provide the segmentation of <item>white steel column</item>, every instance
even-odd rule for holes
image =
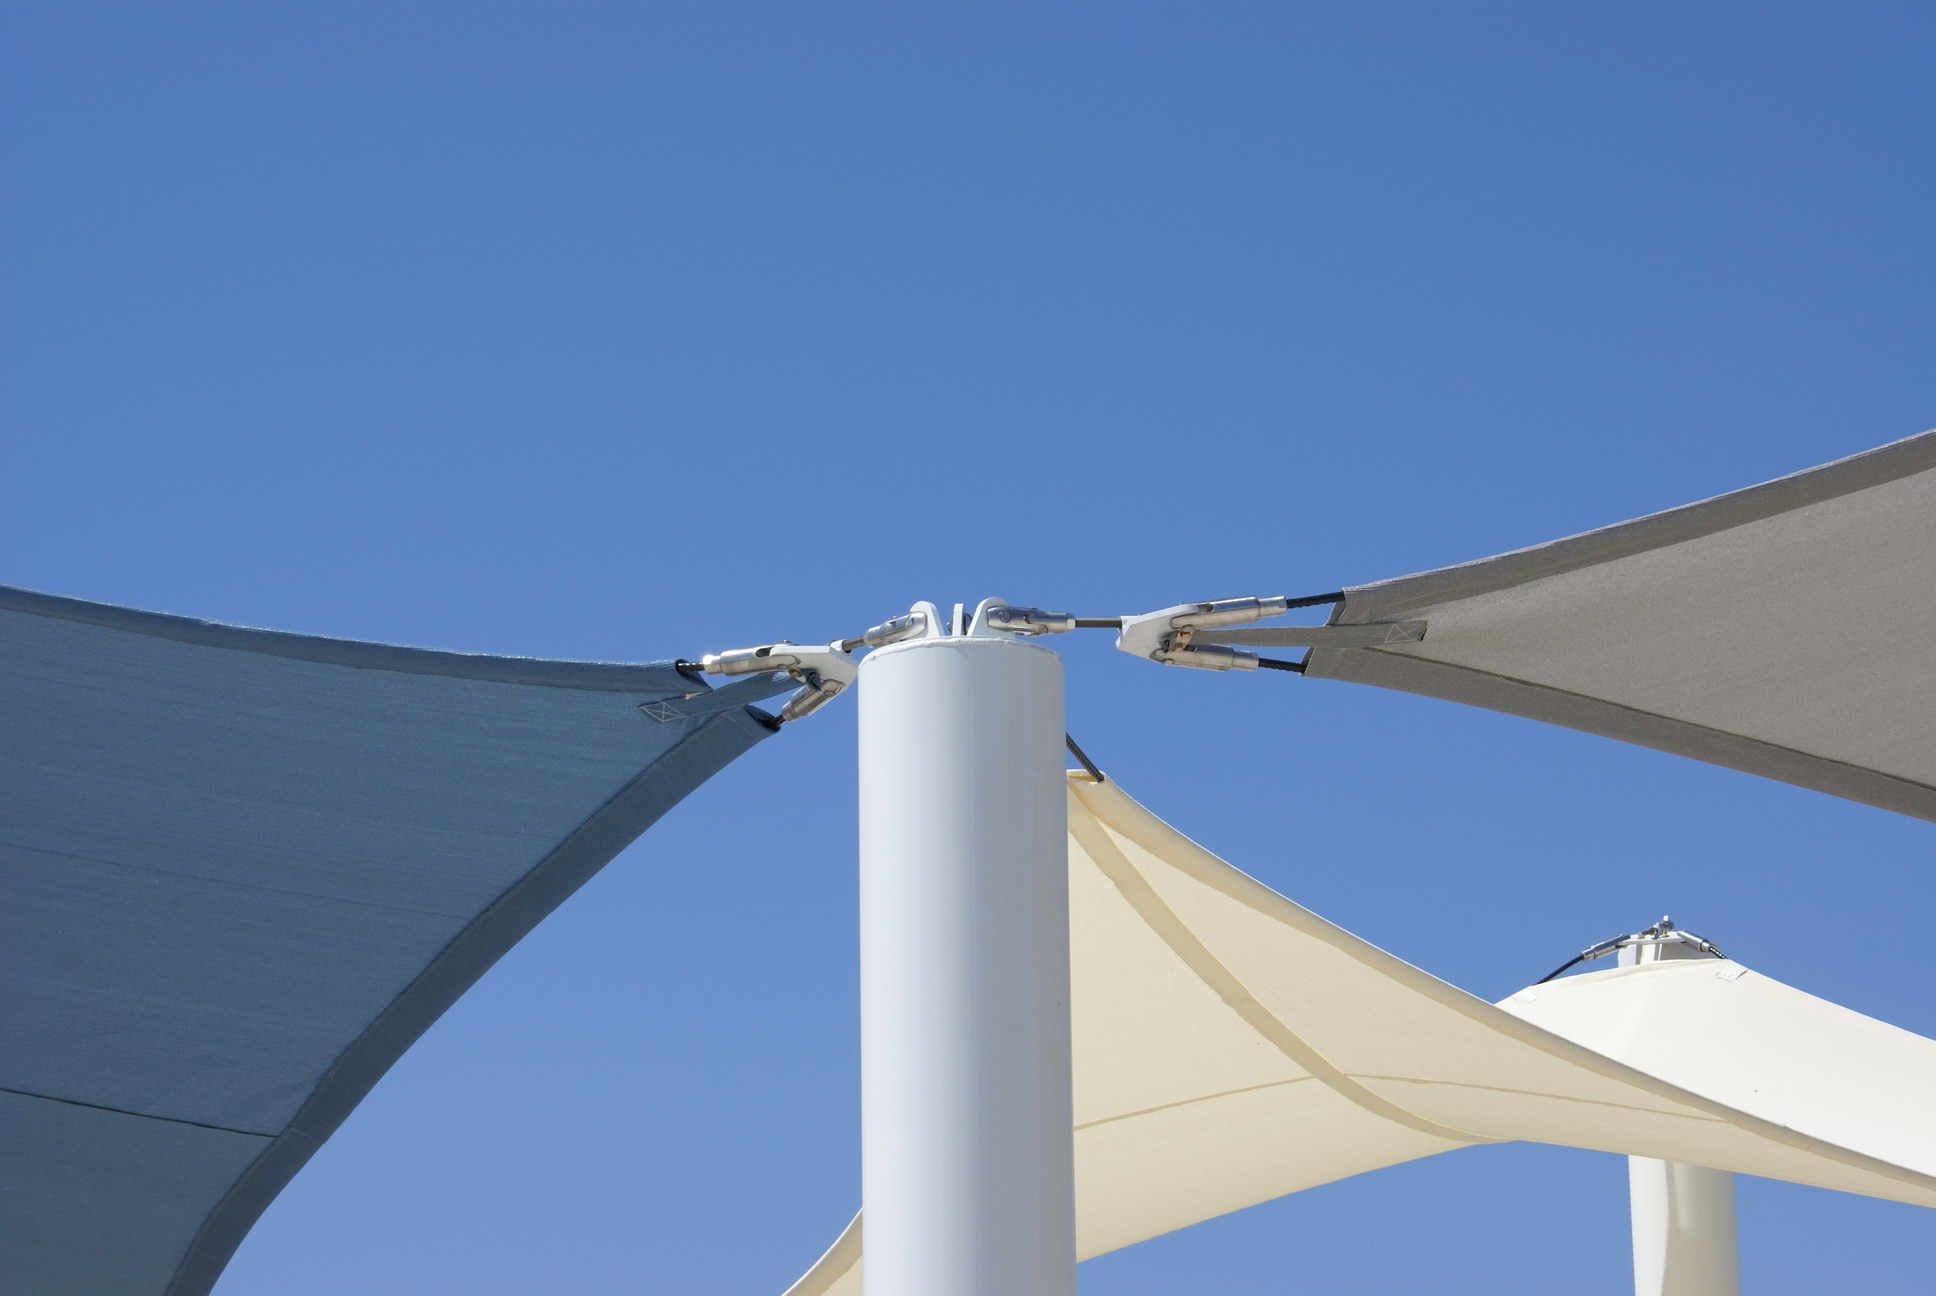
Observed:
[[[1734,1177],[1727,1171],[1642,1157],[1628,1157],[1635,1296],[1740,1296]],[[1619,949],[1619,962],[1625,964],[1685,957],[1709,957],[1685,945],[1641,943]]]
[[[867,1296],[1073,1296],[1075,1262],[1070,1050],[1066,812],[1062,670],[1058,657],[1046,648],[976,626],[968,635],[943,636],[931,615],[929,636],[881,647],[863,659],[859,682],[863,1191]]]
[[[1738,1296],[1740,1290],[1733,1174],[1704,1167],[1640,1157],[1628,1157],[1636,1296]]]

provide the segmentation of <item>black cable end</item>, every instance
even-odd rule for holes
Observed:
[[[1107,782],[1106,778],[1099,769],[1086,755],[1076,743],[1072,736],[1065,734],[1065,742],[1068,749],[1087,773],[1098,783]]]

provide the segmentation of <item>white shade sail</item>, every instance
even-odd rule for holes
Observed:
[[[1424,621],[1423,639],[1370,646],[1319,646],[1309,656],[1306,673],[1444,698],[1572,727],[1774,778],[1926,819],[1936,817],[1936,640],[1936,432],[1927,432],[1869,452],[1717,498],[1497,557],[1346,590],[1331,624],[1353,626]],[[1257,630],[1216,635],[1229,643],[1269,644],[1275,631]]]
[[[1936,1043],[1839,1009],[1720,960],[1552,982],[1498,1008],[1408,965],[1279,895],[1181,836],[1114,786],[1074,772],[1069,787],[1075,1138],[1079,1254],[1089,1257],[1259,1202],[1391,1164],[1482,1143],[1527,1140],[1682,1161],[1936,1207],[1936,1108],[1926,1100],[1936,1073]],[[856,1296],[863,1289],[859,1219],[787,1296]],[[1655,1036],[1652,1018],[1664,1012],[1674,1025]],[[1770,1071],[1797,1078],[1770,1087]]]
[[[1807,1135],[1899,1165],[1936,1171],[1936,1042],[1805,993],[1732,961],[1676,958],[1569,977],[1519,991],[1499,1006],[1527,1021],[1672,1083]]]

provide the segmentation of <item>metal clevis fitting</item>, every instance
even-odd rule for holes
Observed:
[[[805,685],[790,696],[777,717],[783,724],[803,717],[822,707],[854,682],[859,666],[839,641],[819,646],[802,646],[783,641],[777,644],[705,655],[698,664],[705,673],[728,676],[783,672]]]
[[[1033,608],[1002,605],[986,608],[986,623],[992,629],[1023,636],[1066,633],[1077,629],[1076,618],[1073,614]]]
[[[1717,943],[1679,928],[1669,916],[1663,916],[1657,923],[1636,932],[1625,933],[1606,939],[1588,947],[1534,984],[1539,985],[1552,981],[1578,964],[1589,962],[1631,947],[1653,947],[1657,952],[1660,947],[1678,945],[1690,947],[1697,953],[1724,960],[1726,956]]]
[[[857,679],[858,663],[851,654],[861,647],[880,648],[917,637],[982,632],[982,628],[1018,637],[1067,632],[1077,628],[1078,622],[1072,614],[1009,606],[998,599],[987,599],[976,612],[974,628],[963,626],[959,605],[954,622],[946,622],[933,603],[919,602],[909,611],[870,628],[859,636],[815,646],[796,645],[789,641],[704,655],[697,664],[700,671],[708,675],[745,676],[782,672],[804,685],[792,694],[778,715],[782,723],[808,716],[847,689]]]
[[[1718,958],[1726,957],[1716,943],[1678,927],[1669,916],[1663,916],[1658,922],[1637,932],[1600,943],[1608,948],[1600,953],[1632,945],[1646,946],[1689,945],[1699,953]],[[1601,955],[1583,952],[1583,958],[1599,957]]]
[[[1116,645],[1122,651],[1166,664],[1222,671],[1258,669],[1259,655],[1239,648],[1216,644],[1192,645],[1191,639],[1199,631],[1250,623],[1268,617],[1283,615],[1290,609],[1288,597],[1249,598],[1182,604],[1139,616],[1123,618]]]
[[[926,607],[917,608],[869,629],[856,641],[842,641],[844,643],[878,648],[918,636],[926,632],[932,619]]]

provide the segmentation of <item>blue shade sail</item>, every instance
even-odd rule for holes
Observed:
[[[208,1291],[252,1222],[406,1048],[515,942],[682,797],[774,730],[770,718],[746,705],[791,685],[766,675],[714,692],[665,663],[623,666],[425,651],[215,625],[0,587],[0,1152],[0,1288],[34,1296],[197,1296]]]

